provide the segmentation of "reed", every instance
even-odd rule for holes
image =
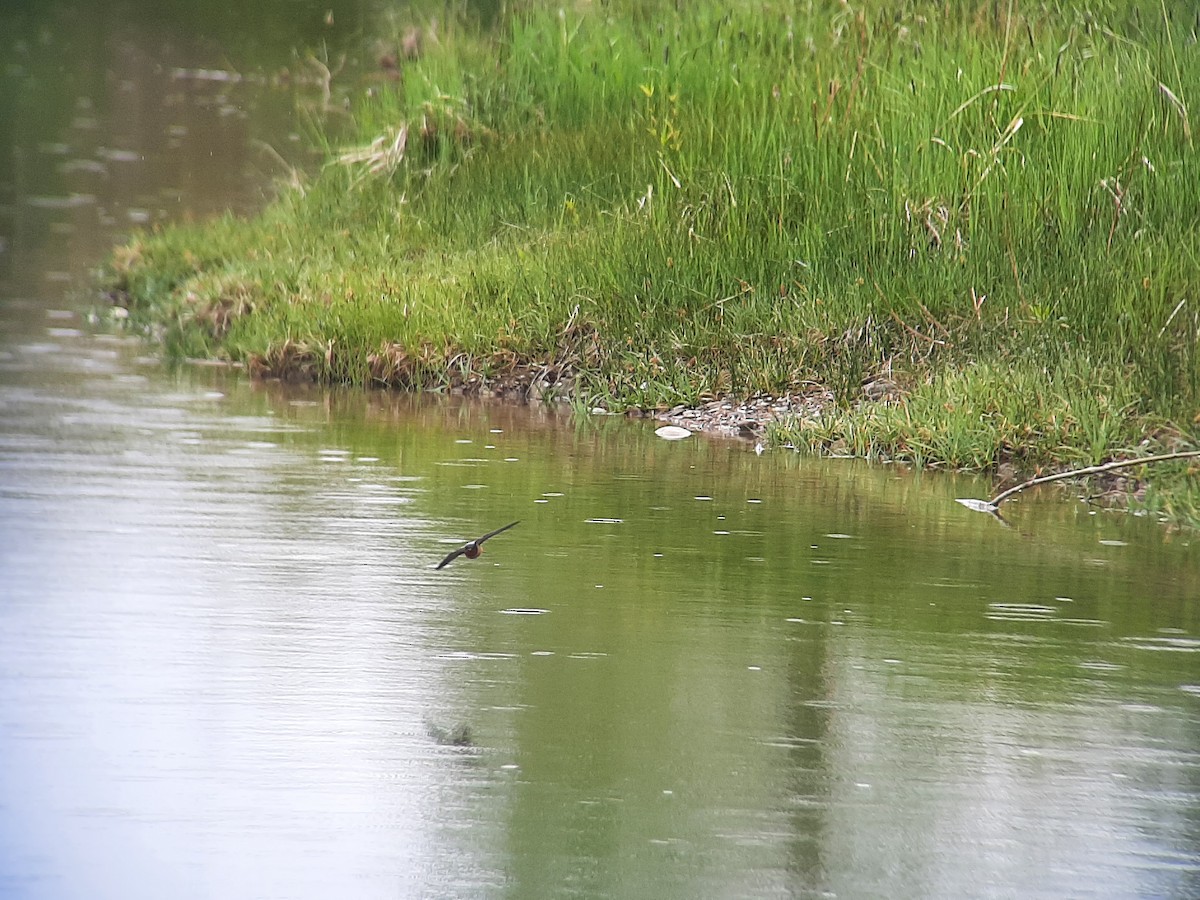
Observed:
[[[1196,443],[1200,182],[1191,112],[1200,75],[1196,14],[1184,5],[1113,0],[1088,4],[938,3],[676,4],[617,1],[561,10],[520,4],[489,30],[450,15],[393,84],[347,84],[359,138],[332,146],[324,169],[252,221],[222,221],[142,236],[118,252],[109,278],[142,320],[162,326],[177,352],[225,355],[266,373],[401,387],[467,386],[525,368],[569,380],[577,403],[617,408],[669,406],[721,395],[831,388],[837,408],[778,436],[802,446],[877,454],[954,467],[1093,462],[1164,428],[1179,441]],[[864,402],[863,385],[882,376],[895,382],[904,400],[891,406]]]

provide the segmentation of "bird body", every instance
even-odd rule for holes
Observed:
[[[470,541],[463,546],[451,552],[437,565],[435,569],[441,569],[460,556],[465,556],[469,559],[476,559],[481,555],[483,542],[496,535],[513,527],[518,524],[519,520],[487,533],[474,540]]]

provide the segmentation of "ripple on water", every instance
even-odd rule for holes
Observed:
[[[1195,653],[1200,652],[1200,639],[1179,635],[1141,636],[1123,637],[1120,642],[1125,646],[1140,650],[1171,652],[1182,652]]]
[[[1079,668],[1092,671],[1107,672],[1115,672],[1127,668],[1123,665],[1100,660],[1084,660],[1076,664]]]
[[[986,618],[992,620],[1003,621],[1045,622],[1057,619],[1058,612],[1056,608],[1040,604],[1024,603],[989,603]]]

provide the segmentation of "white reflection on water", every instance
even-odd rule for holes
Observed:
[[[141,385],[131,392],[124,380],[99,374],[86,381],[10,366],[0,388],[5,417],[0,436],[0,552],[5,586],[0,612],[0,798],[0,894],[33,897],[330,896],[353,884],[356,897],[420,893],[456,838],[439,833],[448,772],[459,790],[468,783],[429,739],[421,722],[440,692],[424,649],[441,642],[438,589],[425,583],[415,605],[404,574],[417,562],[408,544],[425,523],[391,512],[421,489],[407,477],[376,481],[368,461],[356,476],[324,477],[286,443],[297,428],[272,416],[213,413],[211,391]],[[461,886],[492,877],[463,857]],[[343,459],[339,451],[317,453],[317,460]]]

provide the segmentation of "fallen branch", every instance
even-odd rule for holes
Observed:
[[[973,510],[998,515],[999,506],[1005,499],[1027,488],[1064,479],[1095,474],[1132,466],[1183,458],[1200,457],[1200,450],[1189,450],[1112,462],[1035,478],[1017,485],[1002,492],[989,501],[985,501],[972,498],[957,498],[957,502]]]

